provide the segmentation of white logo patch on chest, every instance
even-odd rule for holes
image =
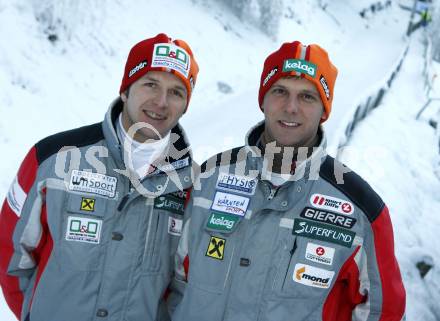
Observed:
[[[92,173],[84,171],[77,170],[73,170],[71,176],[69,184],[69,190],[89,193],[96,194],[112,198],[114,197],[116,192],[117,179],[118,178],[97,173]]]
[[[217,191],[214,198],[212,205],[212,210],[240,216],[245,216],[249,203],[250,198],[242,196],[218,191]]]
[[[313,207],[328,210],[335,211],[341,214],[347,215],[351,215],[354,211],[354,207],[352,203],[348,201],[334,197],[326,195],[320,194],[313,194],[310,199],[310,202]]]
[[[228,173],[220,173],[218,177],[216,185],[216,189],[228,191],[249,195],[254,195],[257,183],[257,180],[249,177],[241,176],[236,175]]]
[[[95,244],[99,244],[100,240],[100,236],[102,224],[102,220],[93,219],[81,217],[69,216],[68,219],[66,233],[66,237],[65,237],[67,241],[75,241]]]
[[[328,265],[332,265],[335,252],[334,248],[316,244],[314,243],[309,242],[307,245],[305,256],[306,259],[317,263],[320,263]]]

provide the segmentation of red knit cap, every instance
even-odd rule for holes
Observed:
[[[195,85],[199,69],[189,45],[184,40],[176,40],[172,41],[166,34],[161,33],[153,38],[146,39],[133,46],[128,56],[119,93],[123,92],[134,82],[145,75],[148,71],[162,71],[172,73],[181,79],[187,90],[188,96],[187,107],[188,105],[192,91]]]
[[[308,80],[314,83],[320,95],[324,107],[324,111],[328,119],[331,109],[333,99],[334,87],[338,71],[337,69],[331,62],[326,51],[318,45],[314,44],[307,46],[298,41],[290,43],[284,43],[281,47],[266,58],[261,76],[259,94],[259,104],[261,109],[264,97],[269,88],[280,78],[288,76],[299,76]]]

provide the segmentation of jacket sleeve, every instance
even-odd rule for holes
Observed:
[[[365,320],[378,321],[400,321],[404,319],[406,300],[406,295],[398,264],[395,256],[393,231],[388,209],[385,205],[380,214],[371,224],[371,237],[365,239],[364,248],[365,252],[358,263],[360,270],[359,277],[360,283],[359,292],[366,297],[365,302],[356,306],[353,312],[353,321],[361,321]]]
[[[356,247],[352,254],[345,262],[339,271],[335,284],[326,299],[323,309],[323,321],[329,320],[354,321],[399,321],[404,320],[405,304],[405,292],[394,250],[393,232],[388,210],[385,205],[380,213],[370,225],[367,221],[364,239],[355,238],[354,244]]]
[[[41,244],[44,240],[42,211],[44,200],[44,190],[38,191],[36,180],[38,165],[35,146],[28,153],[20,167],[17,175],[12,183],[2,207],[0,214],[0,246],[1,250],[0,263],[0,284],[2,288],[5,299],[10,308],[17,318],[21,318],[22,309],[25,293],[28,287],[30,278],[33,276],[40,256]]]

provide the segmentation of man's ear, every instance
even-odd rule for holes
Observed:
[[[328,116],[326,112],[324,110],[321,117],[321,123],[327,120],[328,118]]]
[[[121,99],[125,104],[128,98],[127,95],[127,91],[125,91],[121,93],[120,96]]]

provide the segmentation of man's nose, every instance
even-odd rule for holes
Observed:
[[[297,113],[299,109],[299,100],[297,96],[295,95],[290,95],[288,98],[287,102],[286,100],[286,111],[290,113]]]
[[[164,108],[168,106],[168,100],[167,91],[163,90],[161,90],[155,93],[154,102],[157,107]]]

